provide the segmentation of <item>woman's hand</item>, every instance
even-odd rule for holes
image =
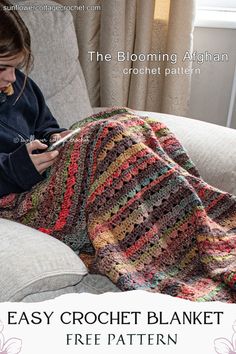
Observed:
[[[46,152],[38,154],[33,154],[31,153],[35,150],[42,150],[47,149],[47,145],[42,143],[38,140],[34,140],[27,144],[26,145],[27,150],[32,161],[37,171],[41,174],[49,167],[55,162],[57,155],[58,157],[59,152],[56,150],[50,152]]]
[[[72,130],[68,130],[64,131],[60,133],[55,133],[50,136],[50,144],[51,144],[59,140],[69,134]]]

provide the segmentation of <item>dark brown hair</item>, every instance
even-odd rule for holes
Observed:
[[[33,62],[33,58],[31,50],[31,42],[29,30],[22,19],[19,14],[14,7],[9,1],[5,0],[0,0],[0,58],[2,58],[16,55],[23,52],[24,57],[24,61],[23,66],[26,76],[24,84],[22,90],[23,91],[26,81],[29,72],[32,66]]]

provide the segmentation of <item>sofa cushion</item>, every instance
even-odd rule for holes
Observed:
[[[72,286],[79,283],[87,272],[86,267],[77,255],[67,246],[58,240],[50,236],[15,222],[3,219],[0,219],[0,236],[1,240],[0,255],[0,267],[1,271],[0,284],[0,301],[20,301],[28,295],[48,291],[58,290],[65,287]]]
[[[61,126],[67,127],[76,121],[92,114],[93,112],[90,103],[84,78],[78,58],[79,54],[76,35],[73,22],[73,18],[70,12],[66,10],[65,11],[55,10],[48,11],[40,9],[40,6],[56,6],[60,5],[51,1],[46,1],[42,2],[38,0],[30,1],[20,1],[13,0],[13,4],[17,5],[18,11],[29,29],[31,35],[32,49],[34,60],[34,66],[30,76],[38,85],[41,89],[45,97],[49,107]]]

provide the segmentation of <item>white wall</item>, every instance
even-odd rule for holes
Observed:
[[[194,49],[198,52],[203,52],[207,51],[211,53],[228,53],[229,57],[229,62],[210,62],[202,64],[193,63],[193,68],[200,68],[201,72],[200,74],[193,74],[192,81],[191,90],[190,107],[188,115],[193,118],[210,122],[221,125],[226,125],[228,111],[234,71],[236,60],[236,30],[234,29],[206,28],[200,27],[196,27],[194,31]],[[234,108],[232,127],[236,129],[236,104]]]

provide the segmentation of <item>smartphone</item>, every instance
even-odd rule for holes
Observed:
[[[54,151],[55,150],[63,146],[64,146],[65,143],[69,141],[76,135],[80,132],[81,128],[78,128],[74,130],[64,137],[52,144],[47,148],[46,152]]]

